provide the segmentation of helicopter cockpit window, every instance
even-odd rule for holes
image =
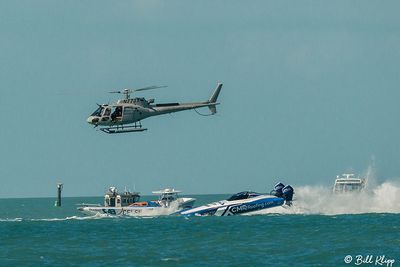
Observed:
[[[106,108],[105,113],[104,111],[104,116],[109,116],[111,113],[111,109],[110,108]]]
[[[119,117],[122,117],[122,113],[123,109],[122,106],[118,106],[114,108],[116,109],[115,110],[111,115],[112,120],[114,120]]]
[[[96,111],[91,114],[91,116],[95,116],[100,117],[102,112],[104,108],[103,107],[99,107]]]

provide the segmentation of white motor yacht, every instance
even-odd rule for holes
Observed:
[[[366,186],[366,179],[360,177],[356,177],[354,174],[350,173],[344,173],[346,174],[342,174],[342,176],[337,176],[335,182],[333,189],[333,193],[347,193],[360,192],[364,190]]]

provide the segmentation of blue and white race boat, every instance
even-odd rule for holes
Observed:
[[[191,216],[227,216],[250,213],[281,206],[290,206],[293,199],[294,189],[289,185],[285,186],[281,183],[278,183],[270,194],[264,194],[248,191],[244,191],[233,195],[227,199],[191,209],[181,212],[182,215]]]

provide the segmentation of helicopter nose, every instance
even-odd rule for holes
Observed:
[[[91,116],[89,118],[88,116],[87,122],[90,124],[97,124],[99,122],[99,118]]]

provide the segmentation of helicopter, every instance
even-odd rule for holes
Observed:
[[[223,84],[217,82],[217,86],[208,101],[187,103],[164,103],[156,104],[154,99],[146,99],[142,97],[137,97],[131,98],[131,94],[135,92],[167,87],[168,86],[151,86],[135,89],[124,89],[120,91],[112,91],[108,93],[121,94],[126,97],[123,99],[119,99],[116,103],[110,104],[97,104],[98,108],[86,119],[88,123],[96,127],[101,126],[100,130],[108,134],[135,132],[141,132],[148,129],[142,127],[141,121],[149,117],[181,111],[193,109],[197,112],[196,108],[208,107],[210,111],[209,115],[213,115],[217,113],[216,105],[218,105],[217,100]]]

